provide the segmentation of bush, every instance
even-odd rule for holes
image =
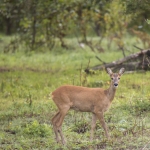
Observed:
[[[137,100],[134,105],[135,112],[138,112],[136,113],[140,114],[144,112],[150,111],[150,101],[146,99],[144,100]]]
[[[51,131],[47,124],[41,124],[36,120],[28,124],[26,124],[25,129],[22,131],[26,134],[29,134],[34,136],[47,137],[49,134],[50,136]]]

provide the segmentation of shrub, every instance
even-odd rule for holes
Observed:
[[[51,131],[51,130],[48,126],[47,124],[41,124],[36,120],[32,122],[28,124],[27,123],[23,131],[25,134],[29,134],[35,136],[45,137],[49,135],[50,135]]]

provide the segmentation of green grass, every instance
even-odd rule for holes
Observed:
[[[51,120],[57,109],[54,103],[51,99],[49,95],[52,91],[61,85],[66,84],[83,85],[91,87],[100,86],[107,89],[109,85],[109,77],[105,71],[96,71],[92,74],[85,74],[84,70],[87,66],[90,58],[90,67],[101,63],[94,57],[96,55],[107,62],[122,58],[122,53],[113,47],[110,51],[108,50],[104,53],[93,53],[87,47],[85,50],[79,49],[68,51],[62,50],[61,55],[56,51],[35,54],[34,52],[28,53],[21,52],[5,54],[1,53],[0,56],[0,98],[1,102],[0,107],[0,149],[8,150],[15,149],[21,150],[32,149],[58,150],[62,149],[67,150],[92,149],[121,150],[150,149],[149,137],[150,133],[150,85],[149,87],[150,72],[142,73],[124,74],[121,79],[120,84],[111,108],[105,115],[105,119],[108,125],[111,135],[111,140],[107,141],[103,130],[98,121],[97,124],[93,143],[89,141],[91,118],[91,114],[72,111],[69,112],[63,123],[63,132],[68,142],[66,146],[58,145],[55,141],[55,137],[52,129]],[[72,43],[69,39],[67,43]],[[125,42],[128,43],[129,39]],[[82,66],[82,72],[81,69],[81,64]]]

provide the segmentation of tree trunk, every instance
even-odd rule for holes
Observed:
[[[12,18],[5,18],[6,26],[6,35],[11,35],[12,24],[11,19]]]

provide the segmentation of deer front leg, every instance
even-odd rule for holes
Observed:
[[[97,118],[95,114],[93,112],[92,117],[91,129],[90,140],[91,142],[93,140],[94,132],[96,126],[96,122]]]
[[[109,135],[107,126],[104,119],[104,116],[103,112],[100,112],[96,113],[96,114],[105,132],[107,139],[110,139],[110,135]]]

